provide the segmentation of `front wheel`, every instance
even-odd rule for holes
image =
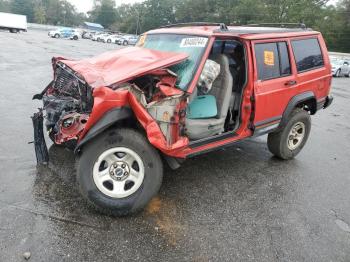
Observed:
[[[83,148],[82,154],[78,162],[77,175],[77,179],[81,193],[87,200],[91,204],[101,212],[118,216],[122,216],[134,213],[144,208],[147,204],[157,193],[161,185],[163,174],[163,169],[162,162],[158,153],[149,143],[145,137],[140,133],[132,129],[116,129],[107,131]]]
[[[282,127],[279,131],[268,134],[268,147],[271,153],[277,157],[284,160],[288,160],[293,158],[301,151],[305,144],[309,136],[311,128],[311,119],[309,113],[301,108],[297,108],[292,112],[288,122]]]
[[[60,38],[60,35],[59,34],[55,34],[54,37],[55,38]]]
[[[78,36],[74,36],[73,39],[74,40],[78,40]]]
[[[128,45],[128,41],[125,40],[123,43],[124,46],[127,46]]]

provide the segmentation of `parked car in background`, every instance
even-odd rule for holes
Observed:
[[[117,44],[118,39],[119,39],[123,36],[119,34],[112,34],[114,35],[110,35],[106,38],[106,42],[109,43],[113,43]]]
[[[92,35],[91,40],[94,41],[98,41],[100,38],[104,33],[96,33]]]
[[[108,33],[101,35],[100,38],[100,42],[107,43],[108,42],[108,38],[112,35]]]
[[[106,33],[99,35],[97,38],[97,42],[105,42],[107,37],[110,36],[110,33]]]
[[[9,13],[6,13],[0,12],[0,29],[4,29],[8,30],[12,33],[16,33],[22,31],[27,31],[27,18],[25,15],[21,15]]]
[[[93,31],[84,31],[82,34],[82,38],[85,39],[92,39],[92,37],[97,33]]]
[[[126,46],[129,45],[135,45],[137,43],[139,36],[133,35],[123,35],[122,37],[117,40],[117,44]]]
[[[54,30],[48,32],[48,36],[52,37],[53,38],[67,38],[73,40],[77,40],[80,38],[80,34],[77,30],[69,28],[63,28]]]
[[[350,75],[350,60],[336,59],[338,58],[331,58],[332,72],[333,76],[337,77],[344,76],[349,77]]]

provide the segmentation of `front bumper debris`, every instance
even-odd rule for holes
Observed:
[[[37,162],[37,164],[47,164],[49,161],[49,155],[44,136],[43,127],[43,113],[42,109],[39,109],[39,112],[35,113],[32,117],[33,126],[34,130],[34,143]]]

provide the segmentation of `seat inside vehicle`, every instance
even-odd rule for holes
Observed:
[[[241,97],[243,85],[245,81],[244,50],[241,44],[236,41],[223,41],[219,40],[215,42],[210,55],[208,59],[213,61],[220,65],[220,72],[214,81],[210,90],[207,95],[215,97],[217,109],[217,115],[214,117],[202,118],[197,119],[186,117],[186,134],[191,141],[196,140],[203,139],[226,132],[235,130],[239,124],[239,116]],[[199,86],[198,86],[190,98],[190,104],[189,108],[191,108],[191,103],[196,101],[194,100],[203,95]],[[203,108],[203,111],[207,111],[209,108]],[[206,107],[213,106],[207,103]]]
[[[230,103],[232,91],[233,81],[229,66],[229,60],[227,56],[223,54],[218,54],[209,58],[214,61],[220,65],[220,72],[214,82],[209,94],[215,97],[216,101],[217,109],[217,113],[216,117],[212,118],[202,119],[186,119],[186,128],[188,137],[192,140],[202,139],[216,134],[222,133],[224,130],[225,122]]]

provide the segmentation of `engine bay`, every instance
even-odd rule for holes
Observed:
[[[42,96],[45,122],[46,129],[51,140],[56,144],[63,144],[68,147],[74,149],[82,134],[88,121],[94,105],[93,89],[89,85],[80,75],[72,70],[62,62],[58,61],[54,64],[54,79]],[[169,146],[175,142],[179,135],[179,130],[173,126],[179,122],[179,106],[183,100],[183,91],[174,88],[177,78],[176,74],[166,69],[161,69],[146,75],[141,76],[120,84],[115,84],[107,87],[115,92],[124,91],[128,91],[158,124],[165,138],[166,142]]]

